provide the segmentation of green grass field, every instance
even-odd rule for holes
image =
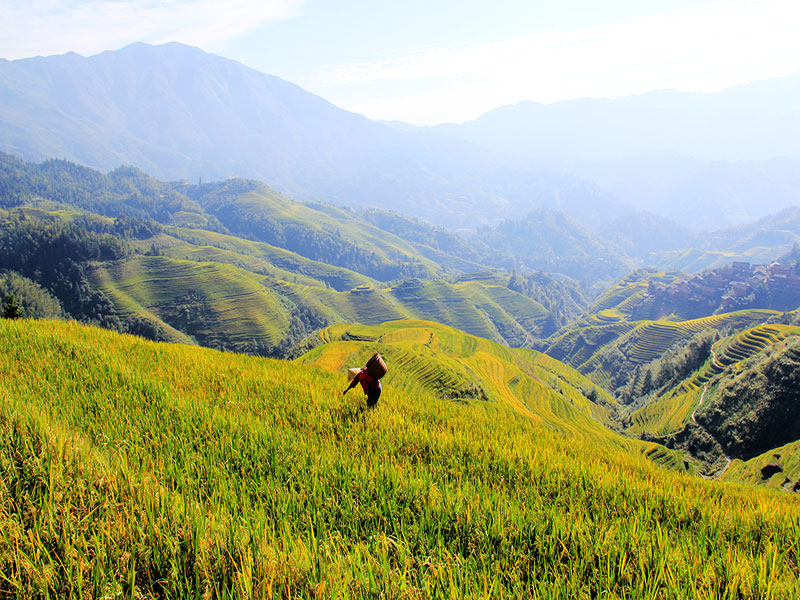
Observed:
[[[341,396],[345,378],[318,368],[186,346],[158,344],[72,323],[0,320],[0,597],[246,598],[794,598],[799,596],[800,505],[794,496],[704,480],[659,467],[639,453],[585,436],[564,435],[500,400],[444,400],[430,385],[408,390],[394,368],[375,411],[366,411],[358,393]],[[433,328],[430,351],[469,357],[486,372],[498,369],[494,352],[477,339]],[[374,334],[345,327],[327,333],[334,348],[343,343],[378,343],[426,347],[425,323],[412,328],[390,327],[382,341],[342,342],[343,334]],[[507,350],[507,359],[534,363],[551,377],[571,378],[568,370],[528,351],[519,355]],[[326,368],[351,359],[347,353],[317,348],[318,357],[333,356]]]

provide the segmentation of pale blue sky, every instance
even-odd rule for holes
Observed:
[[[527,100],[546,102],[578,97],[616,97],[665,88],[705,92],[800,71],[800,3],[796,0],[548,0],[407,0],[403,1],[245,0],[234,2],[218,0],[75,0],[71,2],[0,0],[0,56],[10,59],[75,51],[86,56],[139,41],[154,43],[178,40],[239,61],[253,68],[290,80],[342,107],[375,118],[403,120],[418,124],[470,120],[497,106]]]

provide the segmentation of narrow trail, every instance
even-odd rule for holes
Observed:
[[[693,423],[697,424],[696,418],[696,414],[697,410],[701,408],[708,388],[708,382],[706,382],[703,387],[703,391],[697,406],[692,412],[691,417]],[[711,351],[712,364],[716,367],[720,369],[724,369],[724,366],[717,362],[716,353],[712,346]]]
[[[703,401],[708,387],[708,383],[705,383],[699,402],[697,406],[693,411],[691,415],[691,420],[692,418],[693,423],[697,424],[696,417],[696,413],[698,409],[702,407]]]
[[[691,417],[693,423],[697,424],[696,417],[696,413],[703,405],[704,398],[708,388],[708,382],[706,382],[703,387],[703,391],[697,406],[692,412]],[[727,456],[725,456],[726,463],[723,469],[714,475],[702,476],[706,479],[719,479],[725,473],[732,463],[732,459]],[[712,360],[712,364],[719,369],[724,369],[725,367],[717,361],[716,354],[712,346],[711,350]]]

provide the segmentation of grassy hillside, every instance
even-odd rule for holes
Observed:
[[[344,378],[310,367],[184,346],[162,345],[70,323],[0,320],[0,594],[20,597],[56,596],[333,598],[354,597],[578,598],[599,596],[650,598],[790,598],[800,593],[796,553],[800,507],[792,496],[710,482],[666,470],[611,445],[559,434],[501,402],[443,400],[423,389],[406,390],[395,368],[376,410],[366,411],[357,395],[341,396]],[[408,344],[412,333],[393,328],[398,344]]]
[[[270,352],[280,344],[287,347],[312,330],[322,326],[343,321],[376,324],[389,320],[405,318],[433,319],[483,337],[519,346],[532,344],[534,334],[544,326],[549,313],[542,305],[489,279],[483,282],[478,278],[453,283],[413,279],[387,288],[366,280],[350,290],[339,292],[307,276],[293,276],[274,267],[261,269],[251,261],[243,268],[229,264],[237,262],[228,250],[204,246],[173,245],[162,251],[167,254],[220,260],[205,262],[175,259],[164,256],[139,256],[128,260],[95,265],[89,274],[92,284],[110,298],[117,312],[124,317],[135,316],[150,320],[160,333],[159,339],[253,352]],[[355,274],[341,270],[340,281],[357,278]],[[324,265],[318,265],[314,274],[326,277]],[[257,271],[266,271],[275,276],[284,276],[286,280],[263,275]]]
[[[211,261],[233,264],[251,271],[287,281],[296,281],[306,284],[328,286],[339,291],[345,291],[365,283],[375,283],[373,279],[349,269],[338,267],[319,261],[308,259],[294,252],[268,244],[200,229],[166,228],[166,239],[149,242],[161,248],[163,253],[169,256],[199,261]],[[178,244],[175,238],[184,242]]]
[[[207,184],[196,186],[180,186],[180,190],[197,201],[208,212],[216,217],[232,232],[285,248],[314,260],[320,260],[336,266],[349,268],[384,281],[404,276],[432,276],[442,270],[436,262],[421,255],[414,244],[372,225],[357,214],[347,209],[324,204],[306,204],[287,199],[262,183],[234,179],[215,184]]]
[[[301,363],[314,365],[344,375],[349,367],[363,365],[373,352],[378,351],[394,366],[385,378],[388,385],[399,385],[408,390],[424,392],[446,398],[478,399],[508,407],[556,431],[622,445],[629,443],[600,425],[608,422],[608,409],[615,403],[611,397],[575,370],[536,351],[512,349],[482,338],[465,334],[453,328],[429,321],[394,321],[370,327],[342,324],[322,330],[313,343],[325,342],[298,359]]]
[[[708,399],[704,398],[707,387],[719,384],[721,377],[732,377],[742,372],[746,359],[765,351],[770,352],[776,344],[786,339],[800,335],[800,327],[780,324],[769,324],[750,328],[722,339],[712,347],[712,354],[697,371],[681,383],[649,402],[643,407],[632,413],[630,431],[637,434],[645,432],[660,435],[666,435],[678,430],[693,419],[693,413],[702,407],[701,397],[708,403],[712,394],[708,393]]]
[[[704,331],[741,330],[780,316],[780,312],[765,310],[744,310],[685,321],[629,321],[621,319],[602,324],[603,311],[598,314],[598,324],[585,326],[576,325],[552,339],[547,351],[553,357],[564,361],[607,388],[616,389],[625,384],[633,374],[634,368],[659,358],[668,350]]]
[[[800,493],[800,441],[794,441],[787,444],[778,446],[747,460],[733,459],[728,467],[720,476],[722,481],[743,482],[752,485],[756,485],[787,492]]]
[[[283,308],[280,297],[262,284],[258,276],[232,266],[213,262],[200,263],[157,256],[140,258],[97,266],[91,273],[91,281],[111,298],[118,312],[123,315],[136,314],[154,319],[167,329],[180,332],[179,338],[170,340],[187,342],[186,336],[200,345],[246,349],[251,342],[261,346],[275,346],[288,333],[291,315]]]

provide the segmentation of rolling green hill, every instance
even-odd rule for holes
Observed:
[[[167,226],[165,233],[170,234],[161,240],[151,241],[164,254],[172,257],[203,262],[209,261],[227,263],[261,274],[288,281],[293,281],[310,285],[329,286],[338,291],[345,291],[366,283],[370,284],[375,283],[373,279],[351,270],[308,259],[298,254],[272,245],[200,229],[172,228]],[[183,242],[179,244],[175,238]]]
[[[532,343],[532,335],[546,320],[547,312],[540,304],[503,286],[474,279],[462,282],[411,280],[386,288],[368,283],[361,284],[348,291],[338,292],[317,282],[304,283],[277,279],[221,262],[196,262],[160,256],[145,257],[94,266],[90,272],[90,282],[111,300],[116,311],[124,318],[133,316],[151,321],[163,334],[159,339],[187,342],[192,341],[207,346],[259,353],[273,353],[280,344],[282,353],[301,336],[320,326],[343,321],[376,324],[388,320],[404,318],[434,319],[480,336],[515,345]],[[178,256],[188,251],[175,245]]]
[[[137,314],[155,319],[161,324],[167,324],[169,332],[178,331],[181,335],[171,341],[186,342],[190,339],[203,346],[245,349],[251,342],[259,346],[276,346],[289,330],[290,312],[281,305],[280,297],[260,282],[258,277],[236,267],[212,262],[200,263],[172,259],[165,257],[142,257],[137,259],[96,266],[90,274],[91,281],[109,297],[120,315]]]
[[[798,512],[797,500],[785,494],[712,482],[659,467],[639,454],[573,431],[568,437],[551,429],[560,409],[588,415],[587,405],[572,404],[571,372],[532,352],[513,352],[432,324],[386,324],[384,343],[397,357],[377,408],[367,412],[357,395],[340,395],[346,379],[313,367],[186,346],[159,344],[73,323],[0,320],[0,593],[5,596],[248,597],[263,598],[590,597],[602,594],[641,598],[786,598],[798,596],[800,576],[795,558]],[[507,389],[533,389],[535,376],[562,386],[562,394],[546,387],[530,409],[549,408],[554,416],[540,420],[499,399],[442,400],[436,379],[423,376],[424,363],[402,362],[401,353],[431,352],[430,368],[455,377],[469,368],[491,376],[477,382],[492,396]],[[368,342],[334,341],[305,358],[334,367],[364,356]],[[373,334],[379,329],[339,327],[326,334],[332,339]]]
[[[21,237],[34,238],[36,250],[19,274],[71,306],[63,308],[69,316],[157,339],[197,343],[252,352],[285,354],[294,342],[317,327],[343,321],[372,324],[395,318],[432,318],[479,335],[517,345],[532,345],[535,338],[547,335],[579,313],[585,300],[576,285],[541,273],[499,271],[476,260],[500,264],[506,259],[487,247],[466,253],[469,243],[454,234],[389,213],[373,210],[363,214],[325,204],[305,204],[286,199],[261,183],[239,179],[211,184],[163,183],[129,167],[105,174],[64,161],[25,163],[7,155],[0,155],[0,189],[8,192],[0,200],[9,241]],[[85,252],[74,258],[50,246],[54,235],[90,239],[90,244],[102,247],[112,240],[121,248],[113,257],[132,264],[106,264],[101,255]],[[61,255],[71,266],[56,269],[61,285],[44,280],[42,274],[54,270],[48,255]],[[73,301],[66,278],[79,279],[92,288]],[[0,268],[23,268],[11,260],[0,260]],[[241,322],[227,329],[239,309]],[[255,294],[255,282],[267,289]],[[221,289],[229,276],[232,289]],[[182,283],[170,288],[173,276]]]
[[[195,200],[210,214],[214,215],[231,232],[290,250],[313,260],[320,260],[339,267],[345,267],[385,281],[405,276],[433,276],[442,269],[435,262],[420,255],[411,243],[371,225],[347,209],[321,204],[303,204],[281,196],[265,185],[252,181],[234,179],[215,184],[181,185],[176,189]]]

